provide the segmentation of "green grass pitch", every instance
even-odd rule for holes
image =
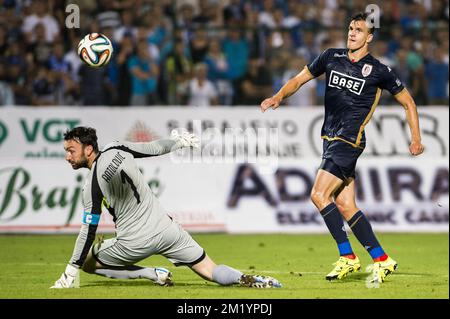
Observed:
[[[272,234],[244,235],[214,234],[194,234],[193,236],[205,249],[215,262],[229,265],[247,273],[258,273],[275,277],[283,283],[283,289],[258,289],[235,286],[231,287],[223,287],[200,278],[187,267],[175,267],[162,256],[153,256],[138,263],[145,266],[164,266],[173,272],[175,285],[171,287],[159,287],[146,280],[119,280],[81,273],[81,289],[54,290],[49,288],[64,270],[73,248],[76,235],[0,235],[0,266],[2,270],[0,277],[0,299],[55,298],[98,298],[133,299],[137,298],[160,299],[185,299],[189,298],[222,299],[266,299],[368,298],[366,299],[391,298],[401,299],[408,298],[449,298],[449,240],[448,233],[442,234],[379,234],[378,237],[385,249],[399,264],[397,271],[392,275],[378,288],[368,288],[365,281],[367,274],[363,271],[372,260],[352,235],[350,238],[352,245],[362,262],[362,271],[352,274],[344,280],[331,282],[325,281],[325,275],[332,269],[332,264],[337,258],[337,247],[329,234],[305,235]]]

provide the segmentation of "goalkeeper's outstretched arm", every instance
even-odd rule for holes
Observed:
[[[136,158],[142,158],[163,155],[177,150],[184,147],[195,147],[195,148],[199,146],[199,139],[195,135],[188,132],[184,132],[181,134],[174,130],[171,135],[170,139],[161,139],[150,142],[133,143],[131,142],[115,142],[110,144],[105,147],[105,151],[107,149],[114,148],[121,149],[132,154]]]

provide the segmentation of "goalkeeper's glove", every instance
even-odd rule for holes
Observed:
[[[172,130],[171,135],[171,139],[178,143],[183,147],[189,147],[198,148],[200,143],[198,137],[193,134],[186,131],[182,131],[181,135],[177,130]]]
[[[79,288],[79,268],[76,267],[70,264],[68,264],[64,272],[51,288]]]

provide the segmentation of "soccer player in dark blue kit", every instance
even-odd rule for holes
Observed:
[[[311,193],[311,199],[320,212],[330,232],[337,243],[340,257],[332,271],[325,278],[329,280],[340,279],[361,268],[360,261],[353,251],[346,233],[343,220],[344,218],[355,236],[371,256],[374,262],[369,280],[373,283],[382,283],[387,275],[393,272],[397,267],[397,262],[386,253],[377,239],[368,220],[355,204],[355,168],[357,160],[365,148],[365,138],[364,129],[371,117],[377,105],[383,89],[388,90],[404,108],[411,134],[410,153],[415,156],[421,154],[424,149],[421,140],[417,110],[414,100],[393,71],[387,66],[382,64],[369,53],[369,44],[373,39],[374,28],[368,21],[366,12],[353,15],[348,29],[347,48],[339,49],[327,49],[297,75],[286,83],[274,96],[264,100],[261,104],[262,113],[269,108],[277,109],[282,100],[292,95],[306,82],[325,73],[326,77],[325,106],[325,117],[321,133],[323,141],[323,157]]]

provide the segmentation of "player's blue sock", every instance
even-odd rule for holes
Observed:
[[[340,255],[343,256],[349,255],[353,255],[353,252],[345,230],[343,219],[337,207],[333,202],[327,206],[320,212],[331,234],[337,243]]]
[[[369,253],[374,260],[381,257],[385,254],[375,235],[369,222],[365,216],[361,211],[358,211],[349,221],[348,219],[348,224],[352,230],[355,236],[364,247]]]

